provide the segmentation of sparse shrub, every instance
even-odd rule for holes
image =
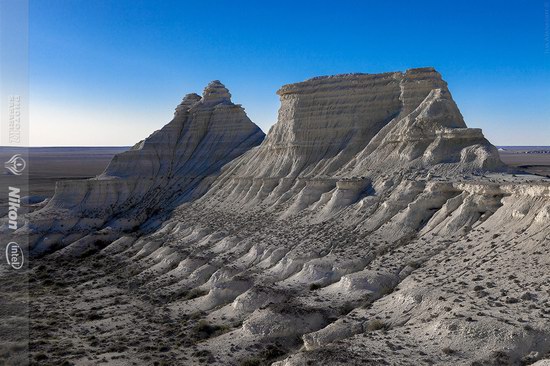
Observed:
[[[520,300],[514,297],[507,297],[505,301],[508,304],[512,304],[520,302],[518,301]]]
[[[372,300],[370,294],[367,294],[366,296],[365,294],[361,300],[360,308],[367,309],[372,307]]]
[[[169,365],[166,361],[162,360],[160,361],[155,361],[153,362],[153,366],[169,366]],[[199,362],[203,363],[203,360],[199,360]]]
[[[319,289],[323,286],[320,285],[322,284],[314,283],[310,285],[309,288],[310,291],[314,291]]]
[[[165,353],[163,352],[168,352],[171,348],[169,347],[171,346],[163,345],[158,348],[158,352]]]
[[[492,353],[491,357],[494,361],[494,364],[499,365],[503,365],[510,364],[510,358],[509,354],[503,351],[496,351]]]
[[[449,347],[444,347],[442,350],[443,353],[447,355],[450,355],[455,353],[456,351]]]
[[[353,310],[355,309],[355,308],[351,302],[346,302],[340,309],[340,314],[345,315],[349,313]]]
[[[81,259],[89,257],[97,253],[99,251],[95,248],[90,248],[83,252],[80,256]]]
[[[43,353],[39,353],[34,356],[34,360],[37,361],[43,361],[49,358],[48,357],[47,355]]]
[[[274,359],[278,358],[286,354],[285,351],[274,344],[270,344],[256,356],[241,361],[240,366],[256,366],[271,365]]]
[[[54,285],[54,281],[49,278],[48,278],[42,282],[42,285],[45,286],[50,286]]]
[[[197,357],[199,358],[199,362],[203,363],[208,362],[214,362],[214,358],[211,352],[207,350],[199,350],[191,354],[195,357]]]
[[[189,300],[204,296],[209,293],[208,292],[208,291],[196,288],[187,293],[184,297],[185,300]]]
[[[103,316],[96,311],[90,311],[86,318],[89,321],[91,321],[103,319]]]
[[[389,325],[384,322],[383,321],[378,319],[374,319],[374,320],[369,321],[367,325],[367,330],[370,331],[385,330],[389,329]]]
[[[240,366],[260,366],[261,364],[261,360],[257,358],[250,358],[241,362]]]
[[[195,311],[197,312],[194,312],[189,315],[189,319],[199,319],[204,315],[203,312],[199,311]]]
[[[388,285],[384,285],[380,287],[380,292],[381,296],[385,296],[392,293],[394,290],[394,288]]]
[[[284,355],[285,353],[282,349],[276,346],[277,345],[270,344],[261,353],[262,358],[269,360],[277,358]]]
[[[128,349],[127,348],[125,345],[117,343],[114,343],[110,345],[106,348],[107,352],[120,353],[121,353]]]
[[[204,320],[200,320],[193,328],[193,335],[195,339],[200,340],[207,339],[221,334],[229,330],[228,326],[223,326],[215,325],[211,324]]]

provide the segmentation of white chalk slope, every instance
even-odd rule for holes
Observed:
[[[261,142],[265,135],[246,115],[242,107],[231,102],[229,91],[218,81],[213,81],[205,89],[201,98],[198,94],[188,94],[176,108],[173,119],[165,126],[134,146],[128,151],[115,156],[103,174],[93,179],[57,182],[55,194],[45,208],[30,215],[29,224],[20,230],[19,235],[30,235],[31,249],[34,254],[46,253],[69,246],[74,248],[66,250],[78,253],[100,247],[117,238],[123,233],[137,230],[141,226],[146,231],[158,226],[166,214],[182,203],[195,199],[204,193],[220,171],[222,166]]]
[[[351,74],[317,78],[281,87],[279,118],[262,143],[256,146],[263,136],[248,120],[241,108],[229,103],[226,89],[216,82],[210,85],[202,99],[189,95],[178,109],[174,121],[129,152],[116,157],[103,175],[90,182],[62,184],[49,206],[34,216],[41,217],[37,247],[62,246],[66,255],[82,253],[81,233],[106,241],[102,252],[119,258],[121,263],[139,268],[138,278],[153,296],[173,296],[169,306],[172,316],[203,311],[209,323],[224,324],[230,319],[243,324],[229,332],[206,340],[197,346],[218,356],[217,364],[233,365],[254,355],[251,345],[279,341],[288,352],[275,365],[423,364],[428,363],[454,365],[527,364],[549,357],[550,345],[550,182],[538,176],[513,176],[499,160],[497,150],[483,136],[480,130],[467,127],[443,79],[433,68],[381,74]],[[61,207],[69,211],[110,210],[144,201],[144,216],[162,221],[161,227],[150,234],[126,229],[136,224],[129,215],[111,220],[108,232],[98,217],[51,220]],[[164,217],[145,208],[175,204],[179,207]],[[191,299],[176,296],[192,289],[207,295]],[[198,362],[189,350],[189,365]],[[72,230],[58,229],[62,222]],[[221,175],[214,174],[222,164]]]

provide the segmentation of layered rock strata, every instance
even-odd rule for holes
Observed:
[[[278,122],[273,126],[266,139],[259,148],[250,151],[227,166],[224,173],[203,200],[207,202],[212,195],[234,207],[240,205],[255,206],[259,203],[277,205],[299,195],[308,197],[303,204],[298,204],[298,211],[318,201],[322,194],[334,192],[338,181],[353,180],[362,181],[379,179],[383,173],[389,175],[397,172],[410,171],[449,175],[504,170],[504,165],[500,162],[497,149],[486,140],[480,130],[467,128],[462,116],[440,74],[431,67],[394,73],[378,74],[350,74],[316,78],[300,83],[283,86],[278,92],[281,99]],[[353,188],[357,198],[365,187],[360,183]]]
[[[132,147],[129,151],[116,155],[101,176],[88,180],[63,181],[57,184],[55,194],[46,207],[29,217],[29,226],[21,234],[30,233],[34,245],[32,249],[37,254],[60,248],[79,240],[83,249],[98,241],[102,242],[115,239],[121,232],[134,231],[142,224],[145,230],[159,225],[161,218],[182,203],[194,200],[206,191],[223,166],[256,145],[260,144],[265,134],[249,119],[241,106],[232,103],[228,89],[218,81],[213,81],[204,90],[202,97],[196,94],[187,94],[176,108],[172,121]]]
[[[99,341],[125,338],[129,327],[142,346],[119,351],[129,363],[160,356],[150,350],[163,346],[162,360],[172,364],[201,365],[272,364],[276,366],[374,364],[509,365],[530,364],[550,358],[550,284],[547,274],[550,264],[550,181],[542,177],[510,174],[479,129],[468,129],[443,79],[432,67],[377,75],[353,74],[318,78],[282,87],[278,122],[259,146],[262,135],[244,116],[242,109],[229,103],[227,91],[217,83],[210,85],[201,100],[191,95],[177,109],[171,133],[157,133],[131,151],[116,158],[103,175],[85,185],[103,184],[100,195],[83,197],[64,187],[39,215],[54,228],[47,235],[52,245],[67,246],[57,256],[82,255],[78,236],[100,226],[92,235],[103,235],[102,250],[81,262],[91,273],[74,280],[84,291],[80,300],[100,309],[101,319],[72,323],[66,328],[82,334],[92,330]],[[90,224],[77,216],[69,225],[67,216],[54,217],[52,207],[78,213],[80,203],[106,210],[99,197],[115,207],[136,198],[146,206],[159,207],[158,202],[174,207],[169,217],[154,211],[144,215],[161,226],[145,233],[142,228],[111,236],[105,225]],[[55,297],[64,309],[80,308],[79,299]],[[114,296],[124,302],[124,306],[101,306]],[[69,358],[75,363],[87,361],[76,352]],[[72,237],[58,227],[62,224],[73,228]],[[41,263],[55,269],[46,256]],[[154,183],[143,183],[145,177],[154,177]],[[182,194],[173,195],[179,183]],[[200,177],[189,172],[204,172]]]

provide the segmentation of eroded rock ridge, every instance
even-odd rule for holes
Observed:
[[[281,102],[278,120],[265,138],[240,107],[231,103],[229,92],[218,82],[210,83],[202,97],[191,93],[177,108],[174,120],[129,151],[117,156],[102,175],[90,181],[62,183],[50,205],[32,215],[28,231],[36,237],[36,248],[64,248],[53,255],[78,257],[100,237],[103,244],[80,264],[91,271],[72,285],[82,289],[81,299],[55,297],[62,309],[73,309],[82,300],[99,307],[112,295],[98,296],[98,290],[112,294],[126,305],[101,307],[101,319],[71,324],[74,333],[93,328],[99,341],[125,337],[128,327],[144,346],[152,336],[152,348],[166,344],[168,351],[154,357],[168,357],[169,363],[191,365],[207,362],[218,365],[255,364],[291,365],[412,364],[465,365],[529,364],[550,358],[550,283],[547,276],[550,265],[550,182],[542,177],[510,174],[479,129],[468,128],[443,79],[432,67],[380,74],[352,74],[320,77],[282,87],[278,92]],[[130,363],[151,356],[150,347],[133,347],[120,351]],[[75,353],[70,360],[84,360]]]

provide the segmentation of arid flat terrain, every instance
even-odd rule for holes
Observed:
[[[46,147],[44,148],[29,148],[31,165],[29,184],[31,194],[37,198],[53,196],[56,181],[91,178],[103,172],[115,154],[128,150],[130,147]],[[526,171],[535,174],[550,176],[550,146],[543,147],[539,146],[508,146],[499,148],[499,155],[503,162],[509,165]],[[0,157],[6,160],[18,150],[0,147]],[[4,172],[0,177],[0,181],[6,176]],[[0,197],[0,201],[5,197]]]
[[[47,198],[52,198],[54,191],[56,182],[61,181],[75,179],[84,179],[91,178],[101,173],[107,166],[115,154],[125,151],[130,147],[32,147],[28,149],[29,165],[29,196],[31,196],[31,202],[36,203]],[[0,161],[6,161],[21,150],[12,148],[0,147]],[[4,186],[9,173],[5,171],[0,175],[0,184]],[[0,199],[0,204],[3,208],[6,201],[6,197],[2,196]]]
[[[550,177],[550,146],[504,146],[499,148],[499,154],[503,162],[511,166],[516,167],[529,173],[542,175]]]

